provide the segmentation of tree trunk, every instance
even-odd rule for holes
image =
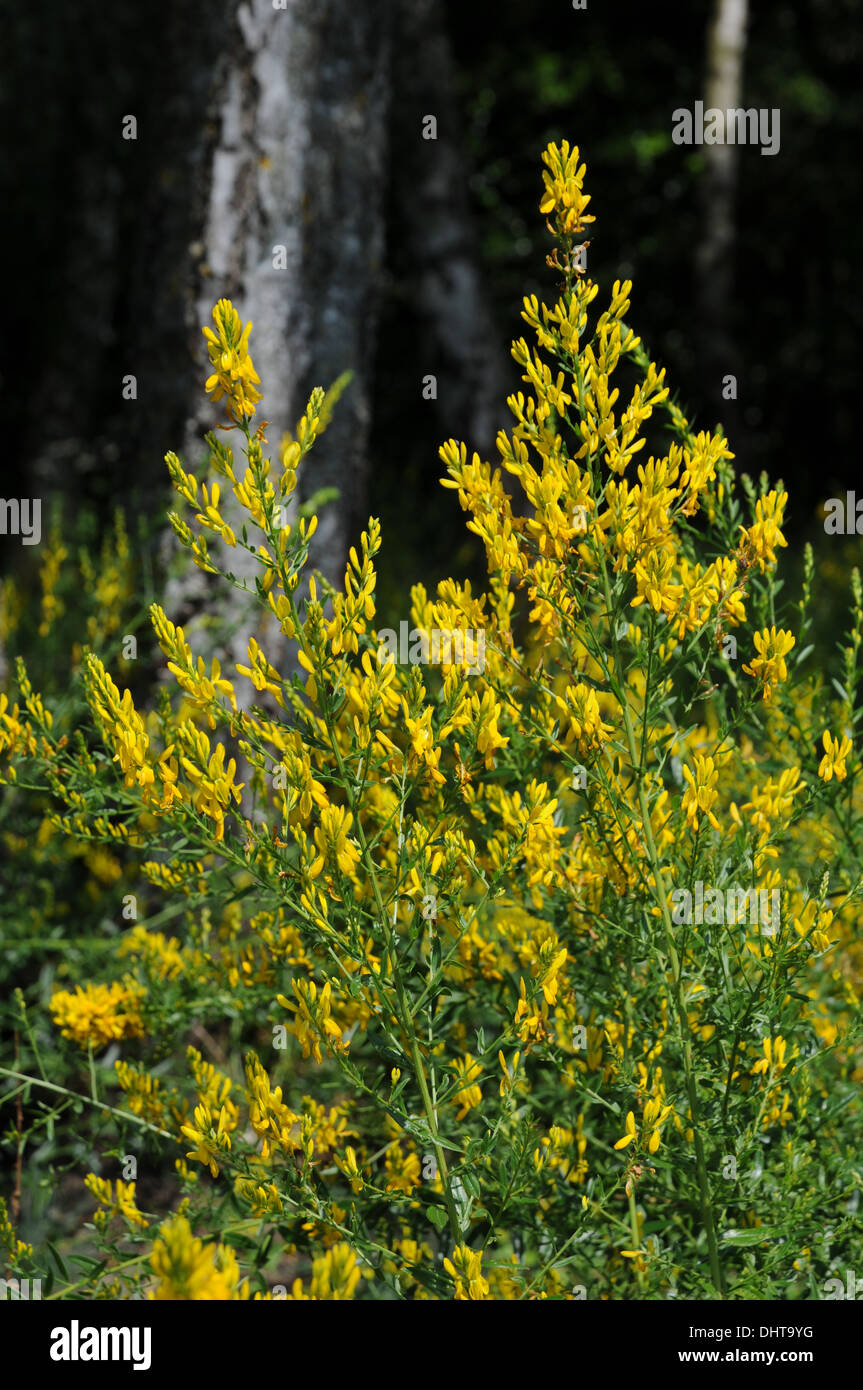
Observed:
[[[236,30],[220,80],[221,102],[203,242],[205,269],[198,296],[198,324],[209,323],[212,306],[221,297],[231,298],[244,321],[252,320],[251,352],[261,379],[269,445],[275,468],[282,432],[294,428],[315,385],[327,387],[347,369],[354,377],[299,477],[298,502],[323,486],[337,486],[340,496],[322,511],[309,562],[336,583],[340,581],[367,483],[371,383],[383,249],[389,112],[390,10],[387,0],[321,0],[312,8],[302,0],[286,0],[286,9],[275,11],[270,0],[253,0],[238,7]],[[170,603],[200,607],[206,594],[227,628],[226,653],[232,661],[245,661],[250,601],[198,572],[188,571],[171,587]],[[199,438],[213,424],[214,410],[199,389],[185,451],[190,458],[200,451]],[[212,547],[238,578],[257,574],[257,562],[243,551]],[[267,638],[270,657],[278,665],[284,654],[272,633]],[[225,502],[224,514],[233,520],[232,502]],[[198,350],[204,376],[204,340]]]

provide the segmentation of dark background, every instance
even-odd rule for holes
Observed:
[[[713,330],[700,313],[696,256],[705,228],[703,151],[671,144],[671,112],[703,98],[710,3],[651,5],[594,0],[578,13],[564,0],[525,4],[454,0],[426,5],[434,40],[408,45],[399,27],[400,0],[381,7],[381,23],[393,25],[383,190],[385,261],[373,286],[377,331],[365,370],[369,420],[351,525],[375,512],[384,519],[384,581],[391,589],[473,568],[476,554],[451,495],[439,489],[438,445],[453,434],[493,456],[493,429],[507,424],[505,394],[520,385],[507,344],[524,329],[519,314],[523,294],[554,295],[554,280],[543,264],[550,241],[538,210],[541,152],[549,138],[580,144],[597,221],[589,271],[605,291],[617,276],[634,279],[632,322],[698,427],[726,426],[739,468],[783,479],[792,493],[788,531],[797,552],[804,537],[823,543],[820,503],[855,486],[862,302],[858,274],[863,33],[859,0],[787,0],[750,6],[742,105],[781,110],[781,151],[773,158],[740,148],[726,333],[740,400],[723,403]],[[1,479],[4,496],[42,495],[102,524],[118,502],[160,520],[169,503],[162,457],[179,444],[203,377],[202,340],[190,330],[190,273],[186,248],[200,234],[201,186],[219,116],[219,82],[235,36],[235,4],[105,7],[101,0],[28,8],[1,2],[6,69],[0,103],[0,191],[5,331],[0,337],[0,384],[6,439]],[[441,110],[442,138],[455,151],[449,185],[489,322],[501,382],[484,439],[467,436],[476,416],[459,396],[464,368],[448,353],[445,303],[431,331],[428,311],[416,308],[417,250],[405,228],[431,162],[446,150],[417,140],[420,114]],[[151,388],[134,409],[120,400],[117,365],[131,360]],[[126,146],[117,139],[120,115],[135,110],[148,137]],[[339,245],[339,215],[315,228],[320,247]],[[438,401],[423,403],[418,382],[431,370],[439,375]],[[27,557],[5,537],[0,566],[22,565]]]

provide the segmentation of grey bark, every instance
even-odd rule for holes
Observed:
[[[355,374],[328,427],[301,468],[297,502],[324,486],[337,486],[341,496],[322,511],[309,561],[334,582],[340,582],[367,481],[367,448],[379,285],[383,263],[390,79],[390,6],[386,0],[324,0],[311,8],[302,0],[286,0],[286,9],[274,11],[271,0],[252,0],[237,7],[237,32],[220,85],[223,93],[203,240],[206,265],[198,298],[198,322],[208,322],[215,301],[230,297],[244,321],[252,320],[251,353],[262,381],[263,406],[274,476],[278,474],[278,444],[285,429],[293,430],[314,386],[328,387],[345,370]],[[250,601],[190,571],[175,583],[169,597],[176,604],[196,603],[209,594],[227,629],[226,651],[231,660],[245,661]],[[199,406],[188,428],[187,456],[200,452],[199,439],[214,423],[214,408],[199,395]],[[218,552],[237,577],[252,580],[258,563],[239,549]],[[268,639],[268,652],[276,665],[285,655]],[[222,512],[233,521],[238,517],[229,500]],[[283,256],[287,268],[274,268],[274,255]],[[239,455],[241,436],[228,436]],[[202,337],[199,358],[207,361]]]
[[[382,295],[395,282],[404,286],[421,367],[440,375],[442,439],[454,434],[489,452],[505,415],[506,358],[489,312],[468,208],[467,169],[460,147],[451,60],[439,0],[326,0],[310,9],[302,0],[288,0],[284,11],[273,11],[270,0],[251,0],[238,8],[236,38],[219,84],[222,96],[203,244],[206,269],[198,297],[198,323],[206,322],[216,299],[229,296],[244,320],[252,319],[251,351],[262,381],[271,455],[276,456],[281,432],[294,426],[314,385],[327,387],[346,369],[354,375],[327,428],[300,470],[299,501],[323,486],[336,486],[341,496],[322,510],[310,561],[340,586],[347,552],[367,519],[368,449],[376,333]],[[224,651],[231,661],[245,661],[249,606],[241,593],[226,597],[224,586],[188,569],[169,591],[170,611],[189,607],[218,613],[227,628]],[[196,416],[189,422],[186,455],[194,458],[215,411],[199,395]],[[237,549],[219,555],[238,576],[252,581],[257,562]],[[274,665],[284,667],[289,655],[271,631],[266,646]],[[431,112],[438,118],[438,141],[422,141],[422,117]],[[274,246],[286,248],[287,270],[273,270],[272,255]],[[432,450],[428,466],[437,471],[438,461]]]

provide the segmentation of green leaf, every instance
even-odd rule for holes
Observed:
[[[730,1229],[722,1235],[722,1245],[745,1247],[759,1244],[763,1241],[773,1238],[776,1233],[771,1229],[759,1228],[755,1230],[740,1230]]]
[[[426,1206],[425,1214],[438,1232],[442,1232],[445,1228],[447,1224],[448,1218],[446,1211],[442,1206]]]
[[[61,1275],[67,1282],[71,1282],[71,1277],[68,1268],[63,1259],[52,1242],[46,1240],[46,1246],[54,1259]]]
[[[76,1265],[78,1269],[83,1270],[86,1274],[90,1283],[95,1283],[108,1266],[108,1261],[106,1257],[99,1261],[87,1257],[70,1255],[70,1262]]]
[[[467,1193],[474,1199],[479,1199],[480,1195],[480,1185],[477,1177],[474,1172],[465,1170],[460,1173],[459,1176]]]

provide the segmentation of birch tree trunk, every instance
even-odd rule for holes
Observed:
[[[391,4],[386,0],[322,0],[310,7],[305,0],[285,0],[284,9],[274,10],[272,0],[250,0],[237,8],[235,31],[219,81],[220,105],[203,242],[205,265],[197,300],[197,322],[206,323],[217,298],[231,298],[244,321],[252,320],[251,352],[262,382],[270,454],[276,463],[281,434],[295,426],[315,385],[327,387],[348,369],[354,377],[300,475],[297,502],[325,485],[339,488],[339,498],[323,509],[309,562],[335,582],[340,580],[367,480],[367,445],[380,279],[382,274],[390,99]],[[168,594],[172,604],[216,609],[226,633],[226,654],[232,661],[246,660],[249,599],[198,572],[186,571]],[[213,424],[213,408],[199,390],[186,444],[189,458],[200,452],[199,438]],[[252,579],[258,568],[254,559],[239,549],[218,553],[238,578]],[[284,654],[271,632],[266,647],[275,665]]]
[[[325,486],[339,489],[339,499],[323,508],[309,563],[340,585],[347,553],[367,519],[368,448],[378,317],[385,287],[396,282],[412,312],[413,362],[439,374],[445,403],[439,440],[455,433],[490,451],[504,408],[504,355],[492,326],[468,209],[467,170],[460,148],[449,52],[439,0],[325,0],[311,8],[302,0],[288,0],[279,12],[266,0],[249,0],[238,7],[235,37],[218,84],[220,107],[203,244],[206,267],[197,302],[198,323],[206,322],[215,299],[231,297],[244,320],[253,320],[252,354],[261,377],[271,454],[276,455],[281,430],[293,427],[315,385],[327,387],[347,369],[353,378],[300,474],[299,501]],[[173,611],[190,605],[200,613],[217,611],[226,629],[225,654],[233,662],[246,659],[248,601],[196,571],[186,572],[169,593]],[[199,394],[186,448],[193,458],[214,411]],[[252,580],[256,561],[237,549],[220,555],[237,576]],[[287,662],[287,652],[271,631],[265,644],[275,665]],[[436,114],[438,139],[424,143],[421,124],[428,113]],[[438,460],[433,447],[428,462],[436,477]],[[399,417],[410,428],[409,411]]]

